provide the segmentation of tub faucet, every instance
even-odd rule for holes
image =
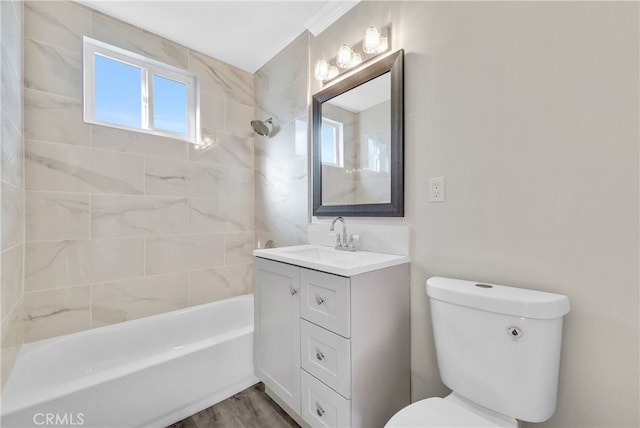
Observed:
[[[331,224],[329,228],[329,232],[334,232],[335,228],[335,223],[339,220],[342,224],[342,234],[336,234],[337,238],[336,237],[335,250],[349,251],[353,252],[357,250],[356,249],[354,243],[354,236],[347,234],[346,222],[343,217],[338,216],[334,219]]]

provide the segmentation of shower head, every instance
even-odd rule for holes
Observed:
[[[253,120],[251,121],[251,125],[254,131],[258,134],[262,136],[268,136],[271,130],[270,130],[269,126],[273,127],[273,123],[272,118],[268,118],[268,119],[264,121],[258,120]]]

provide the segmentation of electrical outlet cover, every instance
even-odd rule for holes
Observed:
[[[429,202],[445,202],[445,184],[444,177],[432,177],[429,181]]]

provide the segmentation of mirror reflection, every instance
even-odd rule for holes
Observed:
[[[337,205],[387,203],[391,202],[391,185],[390,181],[391,107],[390,101],[391,87],[390,73],[388,72],[347,92],[341,94],[322,104],[321,145],[322,177],[322,205]]]

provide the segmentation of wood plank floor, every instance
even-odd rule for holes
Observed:
[[[295,428],[300,428],[298,424],[275,403],[264,391],[264,384],[260,382],[217,404],[187,418],[172,425],[168,428]]]

